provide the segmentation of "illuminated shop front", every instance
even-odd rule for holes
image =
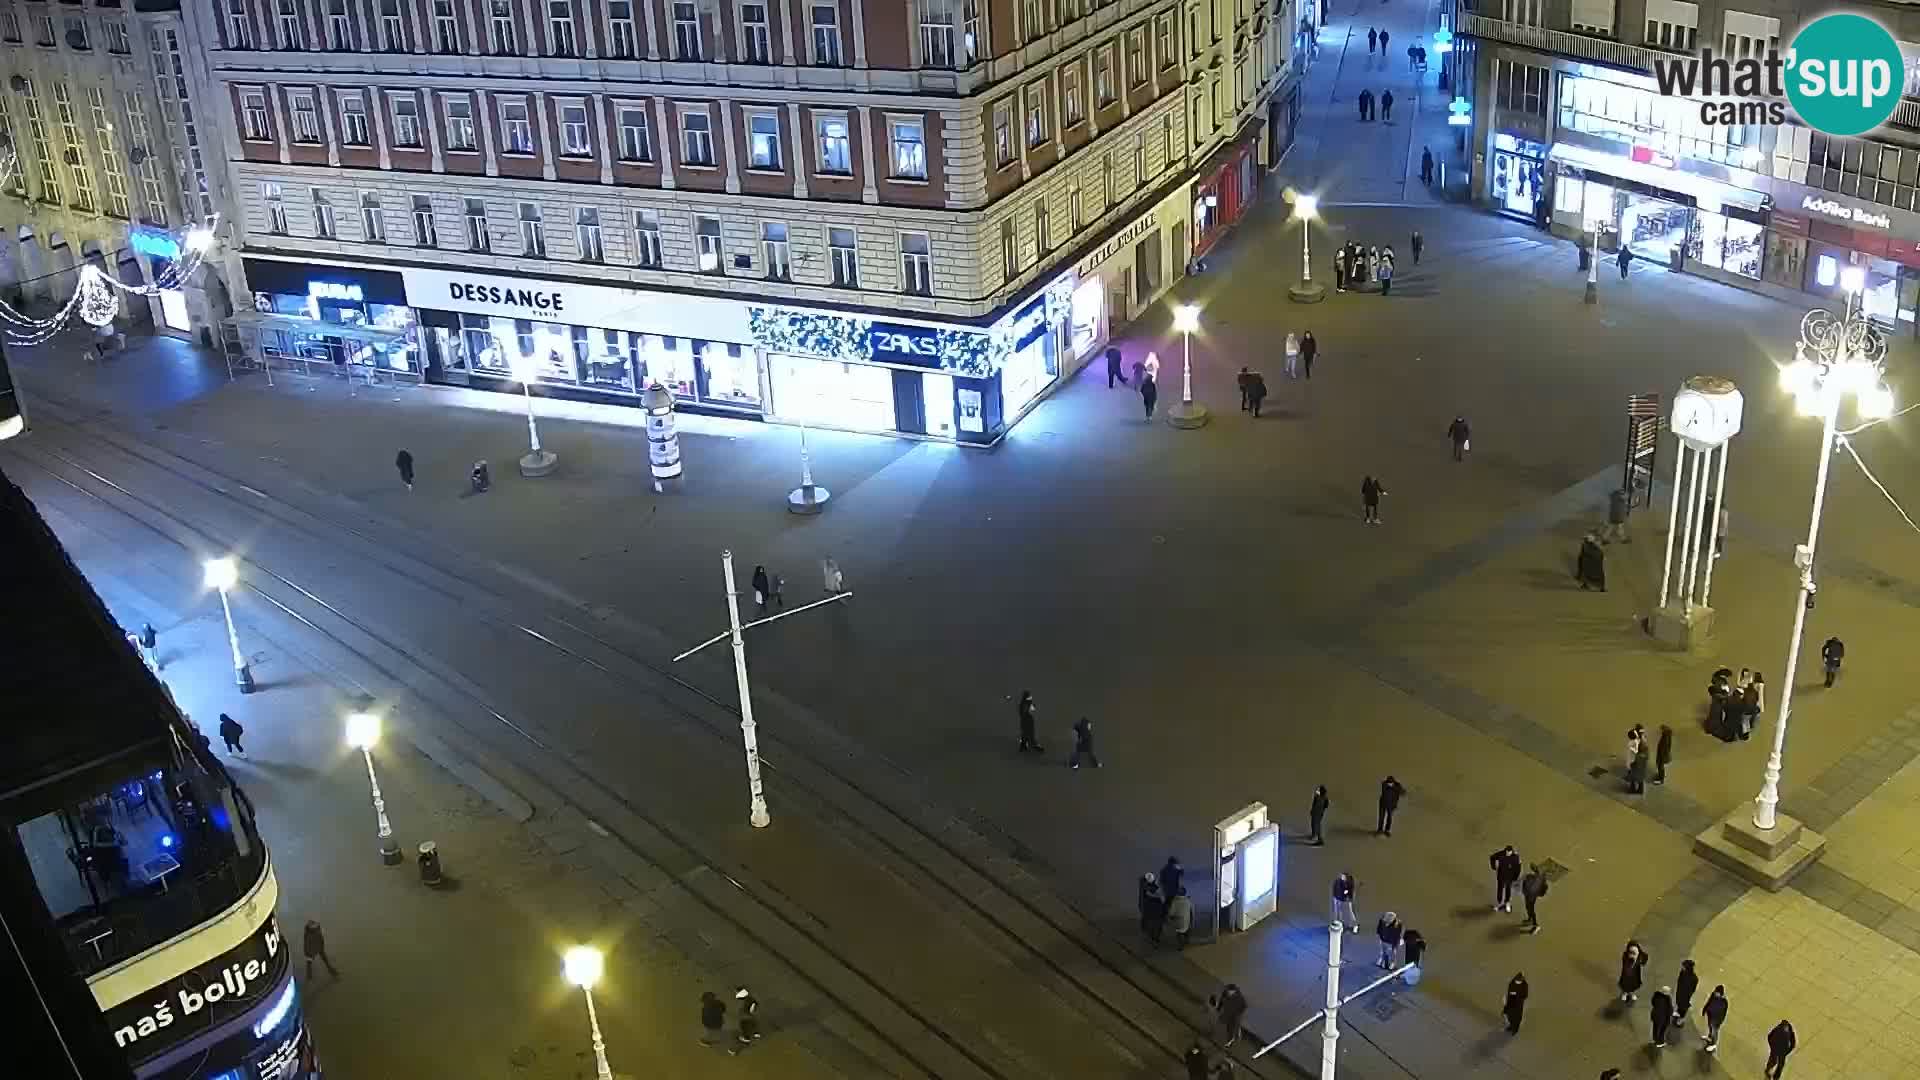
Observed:
[[[1183,185],[1076,259],[1070,293],[1065,364],[1071,369],[1105,344],[1114,333],[1154,303],[1181,276],[1184,268],[1181,256],[1189,232],[1187,190]]]
[[[1770,198],[1765,192],[1680,167],[1679,160],[1648,146],[1629,146],[1623,154],[1608,153],[1570,140],[1557,143],[1550,154],[1555,167],[1553,224],[1573,236],[1599,230],[1603,251],[1614,252],[1623,242],[1637,256],[1674,269],[1708,270],[1753,282],[1761,277]],[[1706,162],[1692,164],[1763,187],[1760,177]]]
[[[408,302],[400,275],[390,272],[248,258],[244,266],[252,296],[251,310],[239,309],[225,324],[226,338],[257,364],[331,365],[340,370],[372,368],[393,375],[417,376],[422,372],[418,322]]]
[[[1233,140],[1216,151],[1201,168],[1191,186],[1192,257],[1202,257],[1223,238],[1257,200],[1259,192],[1258,149],[1265,126],[1264,118],[1256,118],[1245,125]]]

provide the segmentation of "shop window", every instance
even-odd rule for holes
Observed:
[[[662,264],[662,251],[659,214],[657,210],[644,209],[635,211],[636,265],[648,268],[659,268]]]
[[[519,204],[519,216],[522,245],[522,254],[526,256],[544,258],[547,253],[542,208],[536,204],[523,202]]]
[[[465,202],[465,216],[468,246],[471,251],[484,253],[491,251],[491,245],[486,204],[482,199],[467,198]]]
[[[855,230],[844,228],[829,228],[832,284],[853,289],[859,287],[857,236]]]
[[[862,431],[884,431],[893,429],[895,422],[893,372],[887,368],[778,354],[769,360],[769,375],[776,414],[789,420]]]
[[[902,291],[910,294],[927,296],[932,294],[931,275],[930,238],[926,233],[902,233],[901,238],[902,280]]]
[[[669,336],[639,335],[643,342],[636,351],[637,376],[644,385],[658,382],[670,389],[678,398],[696,398],[696,361],[689,340]]]
[[[740,10],[743,46],[743,59],[748,63],[765,65],[771,62],[768,10],[766,3],[743,4]]]
[[[588,331],[577,329],[575,336],[576,348],[581,354],[579,358],[581,382],[585,385],[631,393],[635,390],[632,362],[632,333],[614,330]]]
[[[705,377],[703,399],[720,404],[756,408],[761,404],[758,365],[752,353],[735,344],[707,342],[699,350],[700,365]]]
[[[721,221],[717,217],[698,216],[695,231],[697,268],[700,273],[712,275],[725,275],[725,270]]]
[[[764,222],[762,226],[762,243],[765,272],[769,279],[779,281],[789,281],[791,276],[789,233],[788,227],[785,223]]]

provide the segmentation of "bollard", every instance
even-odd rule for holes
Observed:
[[[424,884],[430,887],[437,887],[443,883],[442,867],[435,842],[427,841],[419,844],[417,860],[421,879]]]

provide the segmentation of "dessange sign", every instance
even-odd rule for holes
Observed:
[[[402,272],[408,303],[412,307],[597,328],[743,343],[753,342],[744,304],[733,301],[632,289],[428,269],[407,269]]]

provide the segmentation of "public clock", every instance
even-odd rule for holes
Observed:
[[[1696,377],[1688,380],[1674,397],[1670,425],[1675,435],[1698,446],[1716,446],[1722,444],[1740,431],[1743,417],[1743,397],[1730,381],[1715,377]]]

